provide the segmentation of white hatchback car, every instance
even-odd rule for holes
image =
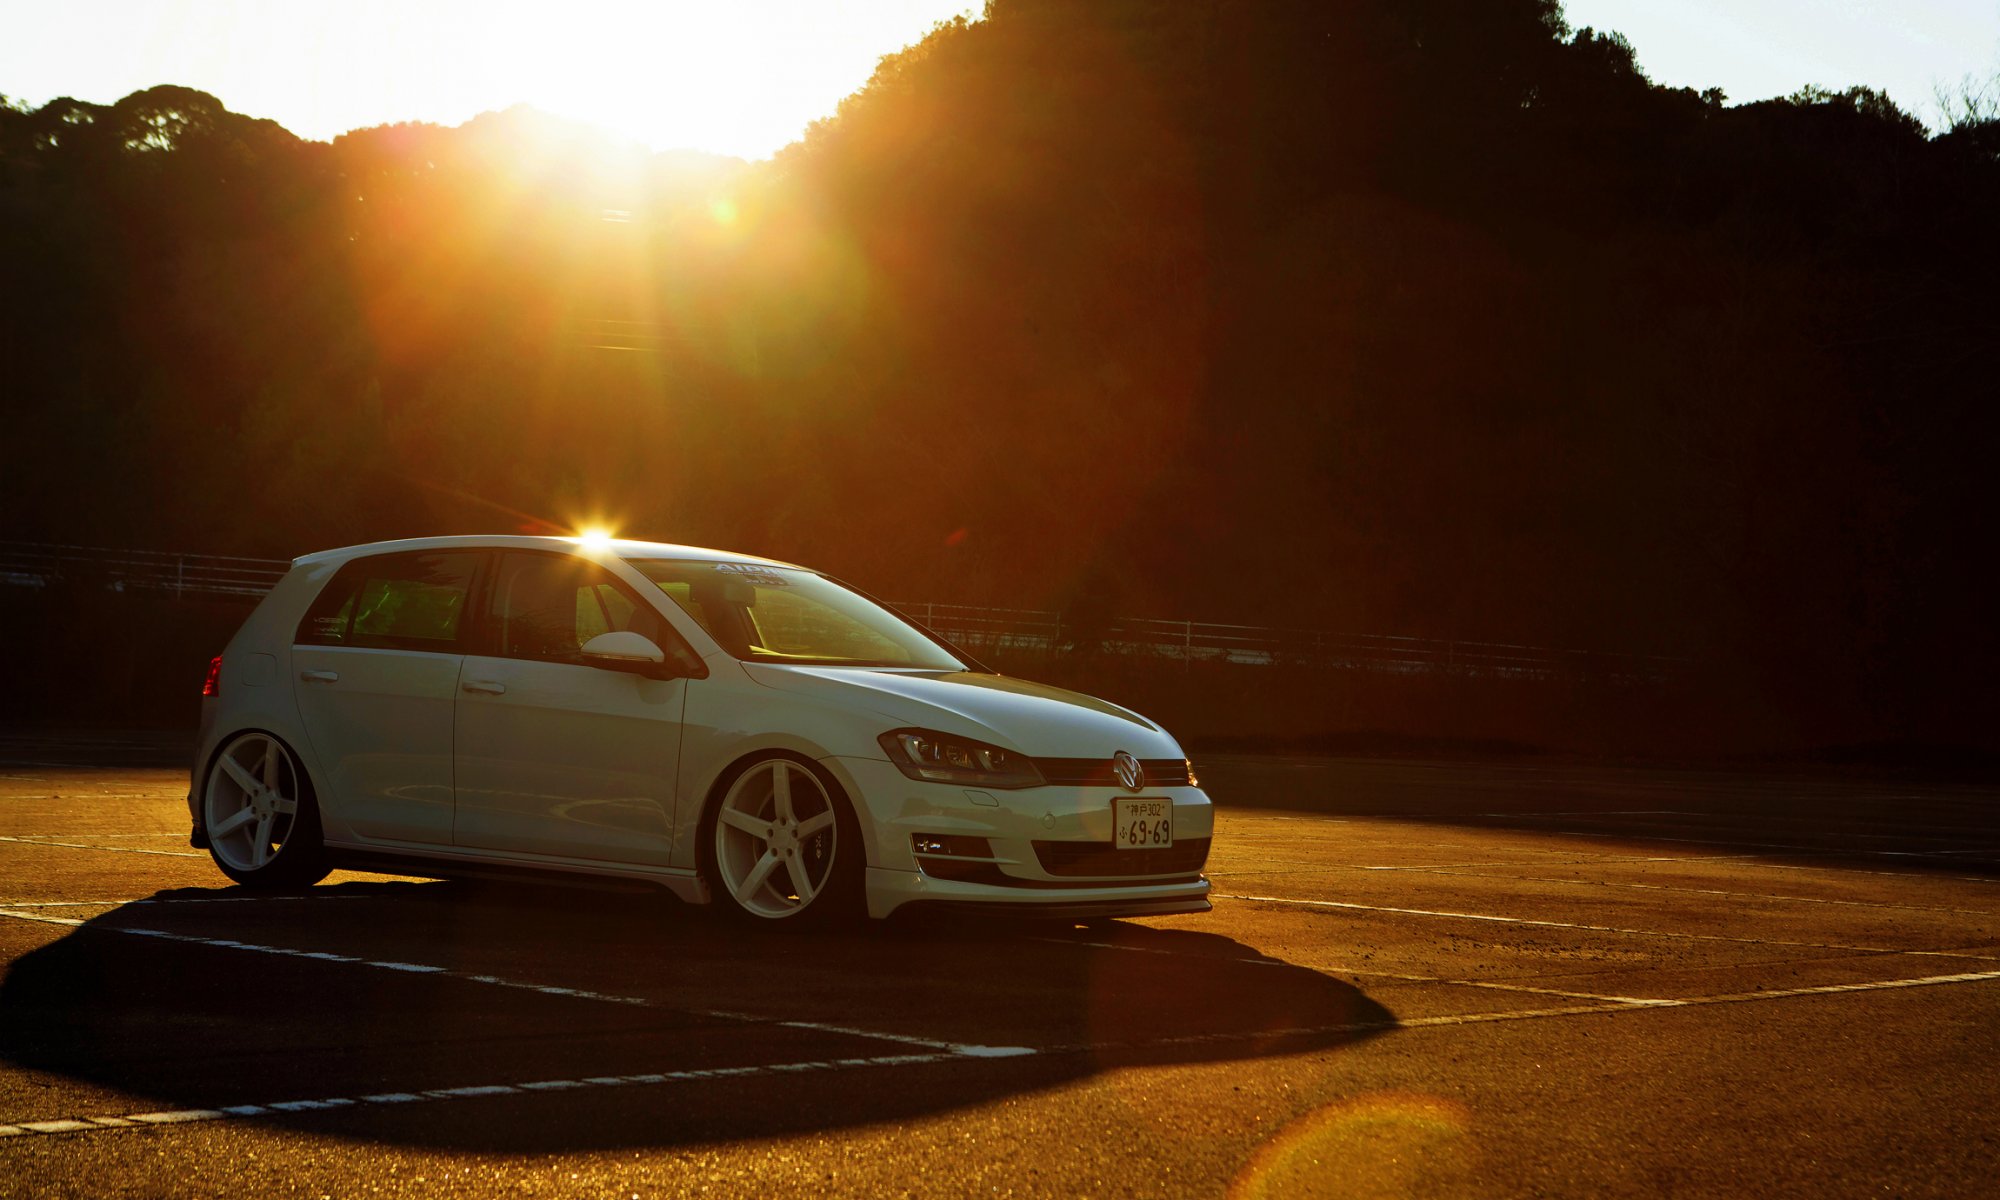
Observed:
[[[659,884],[691,902],[715,901],[750,920],[813,921],[925,903],[1074,918],[1206,911],[1212,810],[1176,740],[1150,720],[1102,700],[997,674],[870,598],[810,569],[738,554],[637,541],[498,536],[430,538],[346,548],[300,557],[210,666],[189,800],[195,846],[208,848],[224,874],[249,887],[306,887],[336,867],[428,876],[560,873]]]

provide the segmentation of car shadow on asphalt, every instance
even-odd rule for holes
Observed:
[[[259,1105],[246,1119],[384,1143],[523,1153],[687,1144],[904,1121],[1038,1092],[1136,1065],[1217,1063],[1334,1050],[1395,1027],[1394,1015],[1349,983],[1263,955],[1189,917],[1164,926],[1115,921],[1083,926],[929,920],[810,935],[747,930],[656,896],[441,882],[348,883],[317,887],[305,898],[254,899],[237,889],[183,889],[102,913],[15,961],[0,984],[0,1055],[16,1065],[112,1089],[133,1098],[122,1111],[0,1114],[1,1121]],[[426,1095],[464,1087],[500,1089],[474,1098]],[[270,1106],[323,1099],[354,1102],[288,1111]]]

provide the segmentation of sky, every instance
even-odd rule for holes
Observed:
[[[1903,110],[1936,125],[1935,86],[1955,87],[1968,76],[1989,86],[2000,73],[2000,0],[1565,0],[1565,12],[1572,26],[1620,31],[1635,45],[1641,67],[1656,84],[1697,88],[1722,87],[1732,104],[1791,94],[1810,83],[1839,90],[1860,83],[1886,92]]]
[[[660,150],[685,147],[755,159],[775,153],[866,81],[879,58],[921,38],[934,22],[977,8],[972,0],[411,0],[0,0],[0,94],[35,107],[61,95],[101,104],[154,84],[175,83],[210,92],[235,111],[276,120],[301,136],[325,140],[353,128],[404,120],[459,124],[480,112],[522,103],[596,124]],[[2000,75],[2000,0],[1566,0],[1570,23],[1624,32],[1655,83],[1724,89],[1733,103],[1792,93],[1807,84],[1876,86],[1920,118],[1935,120],[1934,87]]]
[[[879,58],[921,38],[935,22],[977,7],[980,0],[560,0],[0,0],[0,94],[37,106],[61,95],[101,104],[154,84],[175,83],[212,93],[233,111],[276,120],[299,136],[325,140],[353,128],[413,119],[456,125],[480,113],[522,103],[599,125],[657,149],[691,148],[755,159],[771,155],[866,82]]]

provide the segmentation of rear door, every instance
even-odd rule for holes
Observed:
[[[453,718],[474,585],[486,553],[469,550],[371,556],[350,562],[335,575],[301,621],[292,654],[293,687],[307,732],[322,767],[322,805],[330,838],[449,846],[453,819]]]
[[[465,660],[456,715],[456,843],[461,847],[654,866],[668,866],[687,679],[657,680],[583,664],[579,647],[600,632],[639,631],[674,655],[679,639],[657,612],[602,567],[586,559],[561,553],[521,551],[501,554],[481,611],[480,645]]]

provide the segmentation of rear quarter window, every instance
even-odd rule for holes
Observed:
[[[296,633],[297,644],[312,645],[448,650],[459,645],[472,586],[482,556],[476,552],[379,556],[357,560],[342,568],[310,606]]]

